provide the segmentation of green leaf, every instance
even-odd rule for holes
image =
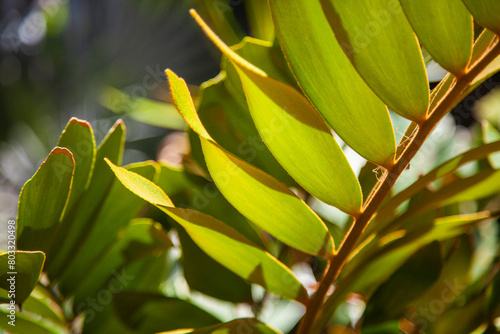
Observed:
[[[89,184],[91,179],[94,165],[96,152],[94,134],[92,128],[88,122],[73,117],[67,124],[58,141],[57,146],[67,148],[72,154],[75,161],[75,168],[70,197],[66,210],[71,210]]]
[[[14,302],[19,305],[25,301],[35,287],[41,274],[45,258],[45,253],[37,251],[35,252],[14,251],[0,254],[0,288],[5,290],[9,293],[7,296],[9,300]],[[15,285],[14,292],[10,291],[12,283]],[[14,263],[9,263],[9,261],[14,261]],[[14,277],[13,281],[9,280]]]
[[[270,2],[275,26],[279,40],[292,70],[306,95],[330,125],[344,141],[362,156],[379,165],[390,167],[393,163],[395,152],[395,141],[391,121],[387,110],[385,106],[366,84],[353,67],[339,45],[322,11],[319,0],[304,1],[272,0]]]
[[[176,169],[160,163],[160,174],[157,184],[170,198],[181,196],[183,202],[175,201],[177,207],[189,207],[194,208],[215,218],[225,222],[242,234],[247,238],[258,245],[263,246],[255,227],[230,204],[222,195],[218,190],[213,182],[209,182],[204,178],[190,174],[183,169]]]
[[[388,280],[378,287],[374,294],[368,301],[364,317],[364,324],[371,324],[381,322],[385,320],[396,319],[403,316],[407,307],[422,294],[426,292],[438,279],[443,266],[443,262],[439,242],[432,242],[415,253],[399,268],[394,272]]]
[[[139,97],[133,98],[119,90],[112,87],[105,87],[100,100],[101,104],[115,113],[126,115],[139,122],[165,128],[172,129],[184,130],[186,125],[182,118],[181,118],[172,104],[157,101]]]
[[[412,29],[405,16],[398,0],[363,0],[357,1],[355,7],[351,1],[344,0],[338,1],[320,0],[331,27],[342,49],[358,72],[365,81],[390,109],[404,117],[419,123],[425,119],[429,101],[429,94],[428,83],[423,59],[418,42],[413,33]]]
[[[147,257],[164,252],[173,245],[172,244],[166,232],[162,229],[160,224],[146,218],[132,220],[130,224],[120,231],[112,244],[107,251],[103,254],[99,258],[86,273],[85,278],[75,291],[74,302],[77,305],[82,302],[89,296],[96,296],[99,290],[109,279],[113,277],[112,273],[118,270],[127,264],[141,258]]]
[[[228,78],[221,72],[217,77],[206,82],[200,87],[201,101],[197,108],[200,119],[209,133],[216,142],[221,143],[223,147],[233,154],[245,160],[276,178],[287,185],[295,184],[296,183],[276,160],[263,142],[252,120],[243,91],[241,89],[241,95],[228,93],[232,87],[228,82],[230,78]],[[239,82],[239,77],[233,67],[235,78]]]
[[[64,272],[61,276],[59,287],[63,293],[69,293],[80,287],[82,283],[86,278],[81,272],[90,272],[97,264],[120,231],[124,227],[141,212],[147,203],[131,193],[119,182],[114,181],[107,195],[93,219],[93,226],[87,226],[87,230],[84,236],[82,236],[82,244],[78,250],[72,254],[71,259],[66,265]],[[139,175],[145,179],[154,181],[159,169],[157,164],[150,161],[132,164],[125,168],[132,171],[134,176]]]
[[[212,217],[194,210],[177,208],[168,203],[164,206],[156,203],[157,199],[166,196],[161,189],[147,180],[129,171],[109,163],[117,178],[130,190],[150,203],[155,205],[181,225],[200,248],[214,259],[238,275],[249,281],[260,285],[269,291],[283,297],[297,300],[304,303],[308,300],[307,292],[289,269],[267,252],[253,244],[237,231]],[[139,190],[142,185],[143,189]]]
[[[359,214],[361,207],[361,190],[354,173],[341,149],[330,132],[327,126],[306,99],[293,88],[270,77],[261,75],[252,70],[248,62],[242,62],[235,52],[224,46],[218,45],[236,67],[242,83],[253,119],[260,134],[264,141],[276,158],[297,182],[305,188],[309,193],[326,203],[337,207],[341,210],[355,216]],[[248,39],[246,45],[242,47],[241,51],[251,48],[258,48],[258,44]]]
[[[113,174],[107,167],[104,158],[106,157],[116,164],[120,164],[123,153],[125,138],[125,127],[122,120],[118,120],[109,131],[97,149],[94,168],[91,180],[87,189],[83,194],[77,206],[70,212],[65,217],[60,227],[57,232],[54,243],[47,257],[46,270],[52,280],[58,277],[67,264],[68,259],[72,256],[89,229],[93,223],[93,216],[96,215],[114,179]]]
[[[139,333],[149,334],[167,330],[173,330],[181,328],[197,328],[215,324],[220,321],[205,311],[186,301],[179,299],[166,297],[162,295],[136,292],[123,292],[115,295],[113,300],[114,308],[120,320],[130,328]]]
[[[25,250],[39,250],[44,252],[48,252],[54,239],[60,221],[64,215],[66,205],[70,194],[75,164],[73,157],[70,151],[64,148],[55,147],[48,156],[31,179],[26,182],[21,191],[19,199],[17,223],[18,224],[17,237],[18,235],[17,245],[18,249]]]
[[[213,183],[208,182],[203,178],[189,174],[185,170],[173,168],[160,163],[161,170],[157,185],[179,206],[193,207],[215,218],[225,222],[257,245],[262,246],[262,242],[252,226],[239,212],[232,207],[218,191]],[[201,250],[192,240],[183,229],[177,229],[182,248],[182,265],[184,277],[190,288],[219,299],[226,300],[236,303],[251,301],[250,285],[241,278],[214,260]],[[181,195],[182,200],[175,200]]]
[[[496,33],[496,34],[500,34],[500,3],[496,0],[462,0],[477,21],[486,28]]]
[[[174,102],[188,124],[200,137],[208,168],[215,183],[226,198],[235,208],[251,221],[285,243],[307,253],[328,257],[333,248],[333,241],[326,227],[317,215],[285,186],[270,176],[225,151],[211,138],[198,117],[185,82],[172,72],[167,70]]]
[[[401,4],[408,19],[412,27],[420,41],[429,53],[443,68],[456,75],[460,76],[464,74],[470,59],[472,50],[473,34],[473,22],[472,17],[464,5],[461,0],[422,0],[418,1],[408,0],[400,0]]]

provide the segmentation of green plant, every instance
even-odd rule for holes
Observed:
[[[219,34],[214,33],[194,10],[192,16],[222,53],[221,74],[201,86],[199,99],[193,100],[186,82],[167,69],[173,103],[189,128],[191,152],[182,170],[151,162],[119,168],[123,143],[117,125],[102,146],[83,157],[74,154],[82,141],[95,146],[87,123],[72,119],[57,145],[45,163],[25,186],[20,196],[17,244],[34,263],[25,297],[36,286],[29,299],[41,301],[29,312],[40,314],[49,308],[38,296],[43,293],[61,306],[71,297],[75,298],[68,310],[60,309],[57,320],[63,332],[78,326],[67,324],[85,313],[84,332],[152,333],[162,331],[189,333],[277,332],[262,321],[269,306],[304,305],[304,316],[291,311],[286,330],[300,333],[358,333],[497,333],[500,304],[498,201],[500,185],[500,132],[487,122],[473,133],[476,142],[458,156],[447,149],[454,143],[445,143],[435,162],[421,149],[439,122],[477,87],[500,69],[500,3],[494,0],[422,0],[298,1],[270,0],[269,8],[259,0],[247,5],[253,38],[247,36],[231,48],[224,43],[244,36],[207,1],[199,5]],[[203,305],[195,295],[182,296],[174,277],[182,277],[192,290],[221,300],[252,305],[254,319],[240,319],[215,313],[216,301]],[[93,314],[80,307],[88,297],[105,290],[113,278],[109,272],[123,268],[134,270],[134,279],[119,291],[109,293],[109,303]],[[423,54],[428,55],[449,72],[430,92]],[[179,128],[179,120],[170,114],[160,119],[152,113],[127,110],[143,121]],[[330,129],[366,162],[357,174]],[[303,264],[318,278],[317,286],[306,286],[297,276]],[[409,164],[416,155],[427,160],[425,175],[416,176]],[[397,146],[393,122],[409,126]],[[178,236],[183,263],[172,259],[173,242]],[[398,177],[413,173],[415,179],[401,185]],[[110,95],[122,93],[107,89],[104,104],[109,105]],[[36,284],[45,257],[44,278]],[[331,216],[333,206],[341,211]]]

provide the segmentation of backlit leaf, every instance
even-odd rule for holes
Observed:
[[[285,243],[304,252],[324,256],[332,253],[333,241],[326,227],[323,223],[305,203],[296,196],[285,186],[270,176],[225,151],[211,138],[198,117],[185,82],[170,71],[167,71],[171,87],[173,100],[186,121],[193,130],[197,132],[200,137],[208,168],[215,183],[223,194],[233,206],[251,221]]]
[[[464,73],[468,65],[471,54],[473,38],[473,26],[472,17],[461,0],[421,0],[417,1],[409,0],[400,0],[401,4],[408,19],[412,27],[420,41],[432,57],[444,68],[452,73],[460,75]]]
[[[359,154],[378,165],[389,166],[393,164],[395,149],[395,141],[391,121],[386,107],[366,84],[353,67],[337,41],[322,10],[319,0],[304,1],[272,0],[270,2],[276,31],[282,47],[293,72],[306,95],[340,137]]]
[[[356,215],[359,211],[361,206],[361,189],[347,159],[331,134],[329,129],[307,100],[293,88],[266,76],[261,76],[250,69],[236,57],[236,54],[225,47],[221,47],[237,69],[244,89],[252,117],[261,136],[266,144],[277,159],[297,182],[313,195],[324,202],[352,215]],[[266,48],[266,47],[248,39],[246,44],[240,50],[241,54],[245,54],[244,50]]]
[[[496,0],[462,0],[477,21],[482,25],[495,33],[500,34],[500,2]]]
[[[238,232],[217,219],[197,211],[188,209],[176,208],[168,204],[164,206],[155,203],[158,199],[166,196],[160,188],[144,179],[139,182],[145,185],[144,189],[138,190],[137,182],[140,177],[125,169],[116,166],[108,162],[112,170],[123,185],[136,194],[157,207],[166,213],[183,227],[197,245],[206,253],[214,259],[238,275],[251,282],[262,286],[269,291],[285,298],[293,299],[305,303],[308,299],[307,292],[290,270],[270,254],[255,245]]]
[[[359,0],[355,2],[344,0],[320,0],[331,27],[342,49],[358,72],[378,96],[387,104],[390,109],[404,117],[417,122],[425,120],[429,99],[428,83],[424,64],[417,39],[415,37],[398,0]]]

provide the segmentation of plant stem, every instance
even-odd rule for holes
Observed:
[[[416,134],[393,166],[387,170],[380,181],[375,185],[374,190],[365,205],[364,210],[353,223],[344,238],[337,251],[330,259],[330,264],[320,284],[309,305],[296,334],[311,334],[311,328],[315,323],[319,311],[330,287],[339,274],[347,258],[356,245],[361,235],[382,202],[389,193],[395,183],[436,125],[453,107],[460,96],[469,86],[473,79],[483,71],[489,63],[495,59],[500,53],[500,45],[497,38],[492,48],[460,78],[455,78],[454,82],[448,91],[429,113],[429,117],[420,123]],[[327,311],[326,314],[314,328],[324,328],[330,315]]]

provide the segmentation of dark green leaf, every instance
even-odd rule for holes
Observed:
[[[51,248],[59,223],[64,215],[64,211],[70,194],[75,164],[72,154],[66,148],[55,147],[31,179],[26,182],[21,191],[19,199],[17,223],[18,224],[17,237],[17,248],[23,250],[38,250],[46,252]]]

